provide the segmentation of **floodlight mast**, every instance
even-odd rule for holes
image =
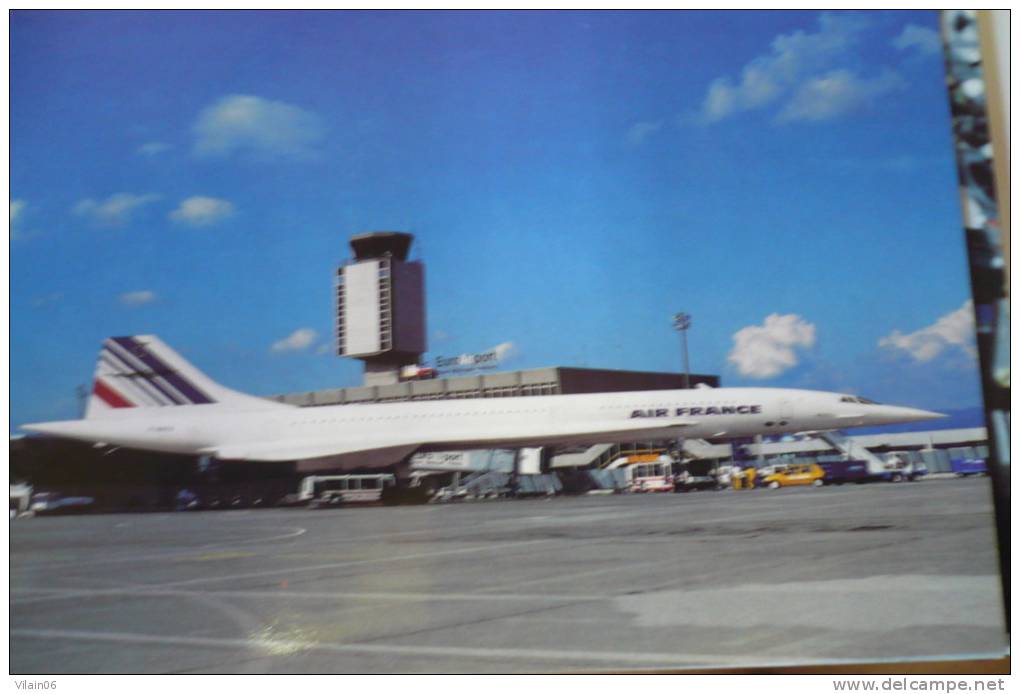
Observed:
[[[683,388],[689,389],[690,385],[687,337],[687,331],[691,324],[691,317],[689,314],[680,312],[673,316],[673,327],[681,334],[683,350],[684,376]]]

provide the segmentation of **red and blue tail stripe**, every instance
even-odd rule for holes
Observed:
[[[169,389],[171,397],[180,396],[183,400],[183,404],[208,404],[214,402],[213,398],[181,375],[157,356],[143,343],[133,337],[116,337],[106,341],[114,343],[148,367],[148,371],[138,371],[139,375],[143,377],[150,383],[154,385],[160,384]]]
[[[133,337],[115,337],[105,340],[101,353],[92,394],[107,406],[113,408],[170,406],[177,405],[207,404],[215,402],[214,398],[166,362],[145,343]]]

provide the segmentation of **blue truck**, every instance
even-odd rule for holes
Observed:
[[[975,458],[960,458],[958,459],[951,459],[950,464],[951,468],[951,472],[959,476],[982,475],[987,474],[987,465],[985,459]]]
[[[890,482],[913,481],[927,473],[927,468],[922,464],[908,464],[900,468],[885,470],[878,472],[869,472],[867,461],[859,460],[844,460],[840,461],[817,462],[826,473],[822,484],[829,485],[840,485],[846,483]]]

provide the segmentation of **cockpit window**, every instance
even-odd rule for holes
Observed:
[[[877,402],[866,398],[846,395],[840,397],[840,402],[850,403],[871,405],[872,404],[878,404]]]

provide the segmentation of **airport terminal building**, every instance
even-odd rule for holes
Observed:
[[[473,398],[490,398],[680,389],[684,387],[684,375],[675,373],[611,370],[564,367],[550,367],[536,369],[490,373],[423,380],[412,380],[384,385],[373,385],[302,392],[273,396],[272,400],[305,407],[347,404]],[[690,383],[692,387],[700,384],[715,387],[719,386],[719,377],[711,375],[690,374]]]

